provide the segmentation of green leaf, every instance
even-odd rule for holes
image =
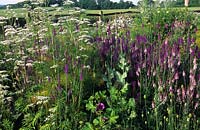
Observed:
[[[129,66],[125,67],[125,72],[128,72],[129,70]]]
[[[113,111],[112,110],[109,121],[110,124],[114,124],[117,123],[117,119],[120,117],[114,114],[116,113]]]
[[[51,130],[51,125],[50,124],[46,124],[42,126],[41,125],[40,130]]]
[[[107,82],[108,82],[108,78],[105,76],[103,76],[103,80]]]
[[[110,89],[109,93],[110,91],[110,96],[112,101],[111,102],[115,101],[116,99],[117,101],[117,94],[118,92],[115,87],[110,88]]]
[[[130,118],[135,118],[136,116],[136,115],[135,111],[131,111]]]
[[[124,81],[123,75],[121,75],[117,70],[116,74],[118,82],[123,83]]]
[[[128,89],[128,83],[126,83],[122,88],[121,90],[122,94],[123,94],[127,93]]]
[[[32,126],[36,126],[40,117],[42,116],[42,112],[40,110],[35,116],[32,122]]]
[[[121,98],[121,106],[122,104],[124,108],[126,104],[126,102],[125,98]]]
[[[125,59],[122,55],[120,58],[120,62],[122,65],[122,66],[126,65],[125,60]]]
[[[135,99],[134,98],[130,98],[128,104],[129,107],[131,108],[131,107],[135,108]]]
[[[107,107],[106,112],[110,113],[112,110],[112,108],[108,108]]]
[[[95,120],[94,118],[93,123],[96,127],[99,123],[100,122],[96,119]]]
[[[91,125],[88,121],[82,129],[83,130],[94,130],[94,129],[92,125],[92,123]]]
[[[91,101],[94,100],[94,96],[90,96],[89,100]]]
[[[122,74],[122,78],[125,79],[127,76],[127,72],[125,72]]]
[[[90,111],[95,112],[96,108],[96,106],[94,106],[92,101],[89,101],[86,105],[86,110],[92,110]]]
[[[100,95],[97,91],[95,94],[95,98],[98,100],[100,97]]]

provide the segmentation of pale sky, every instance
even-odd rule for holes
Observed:
[[[0,5],[10,4],[14,4],[18,2],[25,1],[23,0],[0,0]]]
[[[10,4],[14,4],[18,2],[25,1],[23,0],[0,0],[0,5]],[[127,1],[131,1],[135,4],[138,4],[136,3],[140,0],[124,0]],[[110,1],[114,1],[117,2],[121,0],[112,0]]]

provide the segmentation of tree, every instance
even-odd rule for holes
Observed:
[[[63,0],[50,0],[48,1],[49,5],[49,6],[55,4],[59,4],[61,6],[63,4]]]
[[[112,5],[112,2],[109,0],[105,0],[102,4],[102,9],[110,9]]]
[[[74,7],[78,7],[79,6],[79,2],[76,0],[70,0],[75,3],[74,4],[73,3]]]
[[[89,9],[98,9],[98,8],[97,4],[95,0],[79,0],[79,6],[80,8]]]
[[[190,0],[189,5],[189,6],[194,7],[199,7],[200,5],[200,0]],[[184,0],[177,0],[173,2],[175,3],[174,6],[179,7],[183,7],[184,5]]]
[[[132,7],[136,6],[132,3],[133,2],[127,1],[125,2],[124,0],[120,0],[120,2],[118,4],[118,9],[126,9]]]
[[[189,6],[198,7],[200,6],[200,0],[190,0]]]

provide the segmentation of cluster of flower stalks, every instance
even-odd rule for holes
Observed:
[[[115,33],[117,29],[110,24],[107,28],[107,35],[103,37],[97,37],[96,40],[102,65],[109,63],[112,68],[117,68],[117,64],[119,60],[119,56],[121,53],[125,54],[127,62],[131,66],[126,79],[129,83],[129,96],[134,97],[137,103],[136,107],[138,119],[145,124],[145,129],[171,129],[169,128],[178,129],[194,129],[198,128],[199,123],[199,105],[200,83],[200,66],[199,62],[200,56],[200,49],[196,44],[192,32],[196,32],[198,29],[191,30],[179,37],[175,37],[176,30],[181,29],[185,29],[191,26],[189,22],[187,26],[180,22],[176,21],[169,26],[165,26],[165,29],[170,30],[167,35],[158,33],[159,31],[152,32],[153,37],[151,36],[138,34],[134,39],[131,38],[130,29],[126,26],[121,29],[122,35],[120,36]],[[156,30],[159,30],[158,25]]]

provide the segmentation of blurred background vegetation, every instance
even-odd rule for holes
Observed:
[[[97,10],[104,9],[127,9],[135,7],[138,5],[139,5],[142,3],[142,0],[140,0],[137,4],[137,5],[134,5],[133,2],[129,1],[120,0],[119,2],[114,2],[110,0],[76,0],[72,0],[73,4],[74,7],[78,7],[86,9],[93,9]],[[64,0],[44,0],[44,1],[40,6],[46,7],[50,7],[51,5],[58,4],[58,6],[62,6]],[[164,0],[166,1],[162,1],[160,5],[164,7],[166,2],[169,2],[173,4],[170,6],[177,7],[183,7],[184,5],[184,0]],[[23,1],[25,2],[20,2],[16,4],[10,5],[13,8],[21,8],[26,4],[31,4],[31,2],[29,1]],[[198,0],[190,0],[190,4],[189,2],[190,7],[199,7],[200,5],[200,1]],[[156,1],[157,0],[146,0],[146,3],[147,1],[149,5],[153,5]],[[6,6],[1,5],[0,8],[4,8],[5,10]]]

